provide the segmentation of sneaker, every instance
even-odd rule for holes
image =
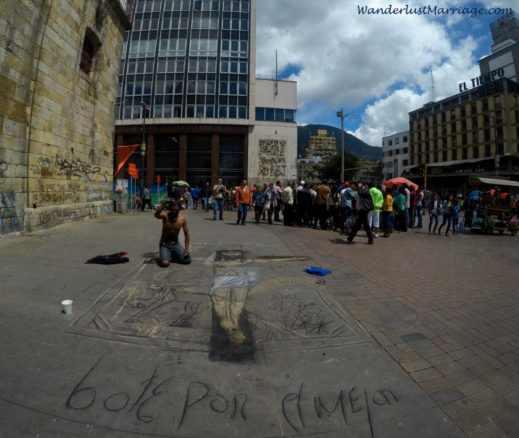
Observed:
[[[378,233],[375,233],[374,236],[376,238],[380,237],[379,236]]]

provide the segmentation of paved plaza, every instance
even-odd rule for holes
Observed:
[[[516,237],[464,234],[448,237],[428,234],[422,230],[398,233],[369,245],[362,231],[351,246],[336,232],[263,224],[236,225],[235,212],[225,212],[223,221],[212,221],[212,215],[199,211],[186,211],[190,231],[192,264],[160,268],[156,262],[161,223],[149,212],[110,216],[0,240],[0,324],[2,336],[0,370],[0,437],[14,437],[339,437],[519,437],[519,242]],[[127,251],[130,263],[111,265],[84,264],[95,255]],[[307,266],[319,266],[333,271],[323,278],[303,272]],[[60,301],[74,299],[72,316],[63,314]]]

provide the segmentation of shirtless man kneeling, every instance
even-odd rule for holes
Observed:
[[[159,248],[160,258],[159,265],[163,267],[168,267],[171,261],[183,264],[190,264],[191,260],[189,254],[189,244],[190,238],[186,220],[184,217],[179,215],[180,206],[176,201],[164,200],[157,209],[155,213],[155,217],[162,220],[163,225]],[[185,249],[179,244],[178,239],[179,233],[181,228],[183,229],[185,238]],[[163,211],[169,207],[169,212]]]

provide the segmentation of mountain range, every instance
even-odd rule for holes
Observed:
[[[317,130],[326,130],[329,136],[336,137],[336,148],[339,153],[341,150],[341,129],[326,125],[312,124],[304,126],[298,126],[298,149],[297,153],[298,157],[303,156],[308,145],[308,137],[317,135]],[[355,154],[359,159],[363,160],[378,161],[382,160],[382,148],[368,145],[354,136],[346,132],[345,133],[345,151]]]

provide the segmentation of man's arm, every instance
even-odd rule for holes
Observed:
[[[165,201],[164,199],[156,210],[154,216],[158,219],[162,219],[163,215],[167,214],[163,211],[165,207],[165,205],[168,201],[166,198]]]
[[[182,227],[184,232],[185,240],[185,254],[189,254],[189,248],[190,238],[187,222],[184,217],[184,219]]]

